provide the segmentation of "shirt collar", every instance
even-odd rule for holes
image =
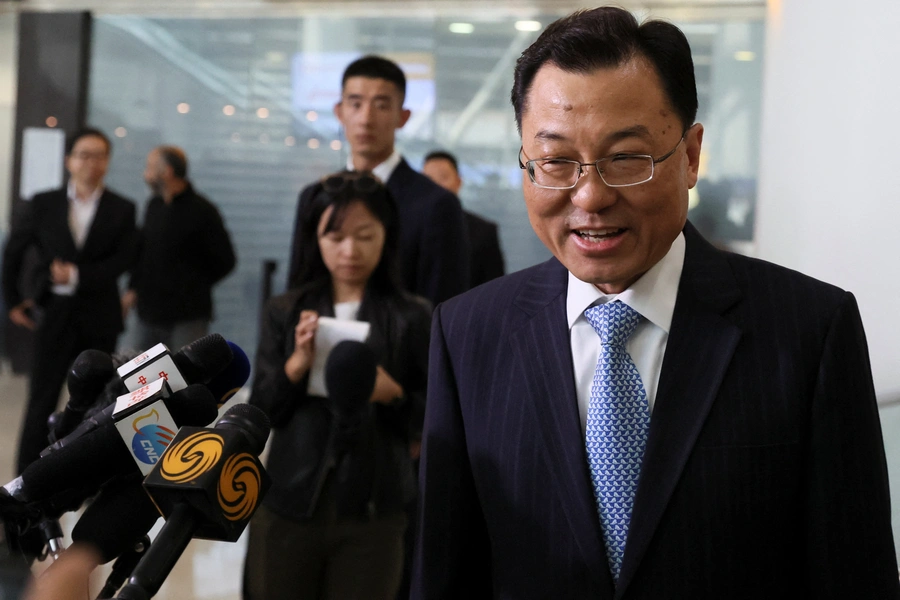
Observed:
[[[87,204],[92,204],[98,202],[104,191],[104,187],[100,184],[91,195],[86,198],[81,199]],[[70,180],[67,186],[67,196],[69,200],[77,200],[75,183]]]
[[[400,162],[402,157],[398,150],[395,148],[392,154],[384,161],[372,169],[372,173],[380,180],[384,183],[386,183]],[[352,157],[348,157],[347,164],[347,171],[355,171],[352,160]]]
[[[645,318],[668,333],[670,328],[685,255],[685,240],[682,232],[673,242],[667,254],[631,286],[619,294],[604,294],[592,284],[579,280],[569,271],[567,294],[567,319],[570,330],[578,318],[582,316],[585,309],[596,303],[605,303],[618,299],[633,308]]]

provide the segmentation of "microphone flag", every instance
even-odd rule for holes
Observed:
[[[204,515],[193,537],[233,542],[238,539],[253,515],[271,482],[261,463],[248,444],[244,433],[234,429],[214,428],[182,427],[164,455],[145,479],[144,487],[163,516],[168,519],[176,505],[190,505],[198,515]]]

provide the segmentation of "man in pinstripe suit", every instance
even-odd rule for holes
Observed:
[[[852,294],[772,264],[719,251],[706,242],[687,221],[688,190],[697,183],[703,127],[695,122],[697,99],[690,49],[684,35],[671,24],[653,20],[640,25],[622,9],[601,8],[576,13],[551,25],[517,62],[512,98],[521,134],[524,195],[532,227],[555,256],[550,261],[489,283],[439,306],[435,311],[421,472],[421,507],[412,598],[790,599],[805,598],[900,598],[892,534],[886,464],[864,333]],[[597,512],[604,510],[591,449],[584,439],[604,395],[598,358],[604,350],[584,310],[610,302],[622,302],[640,318],[625,347],[639,380],[650,423],[641,440],[636,489],[627,502],[627,535],[618,564]]]

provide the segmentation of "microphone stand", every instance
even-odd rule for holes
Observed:
[[[54,560],[58,560],[60,555],[64,549],[63,542],[64,536],[58,519],[45,517],[41,519],[38,525],[40,531],[46,543],[48,553]]]
[[[156,538],[156,543],[152,544],[135,568],[127,583],[115,598],[118,600],[148,600],[156,594],[191,540],[197,528],[197,521],[193,516],[194,509],[186,503],[177,503]]]
[[[113,565],[112,570],[107,579],[104,586],[99,593],[96,600],[101,600],[112,599],[117,590],[121,587],[130,576],[138,563],[150,546],[151,542],[149,536],[145,535],[134,547],[127,551],[122,553]]]

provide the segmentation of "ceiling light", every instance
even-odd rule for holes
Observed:
[[[539,21],[527,20],[522,20],[515,23],[515,29],[519,31],[528,32],[536,32],[541,30],[542,26]]]
[[[454,33],[461,34],[469,34],[473,33],[474,29],[474,25],[470,23],[465,23],[460,22],[456,23],[451,23],[449,26],[449,31]]]

